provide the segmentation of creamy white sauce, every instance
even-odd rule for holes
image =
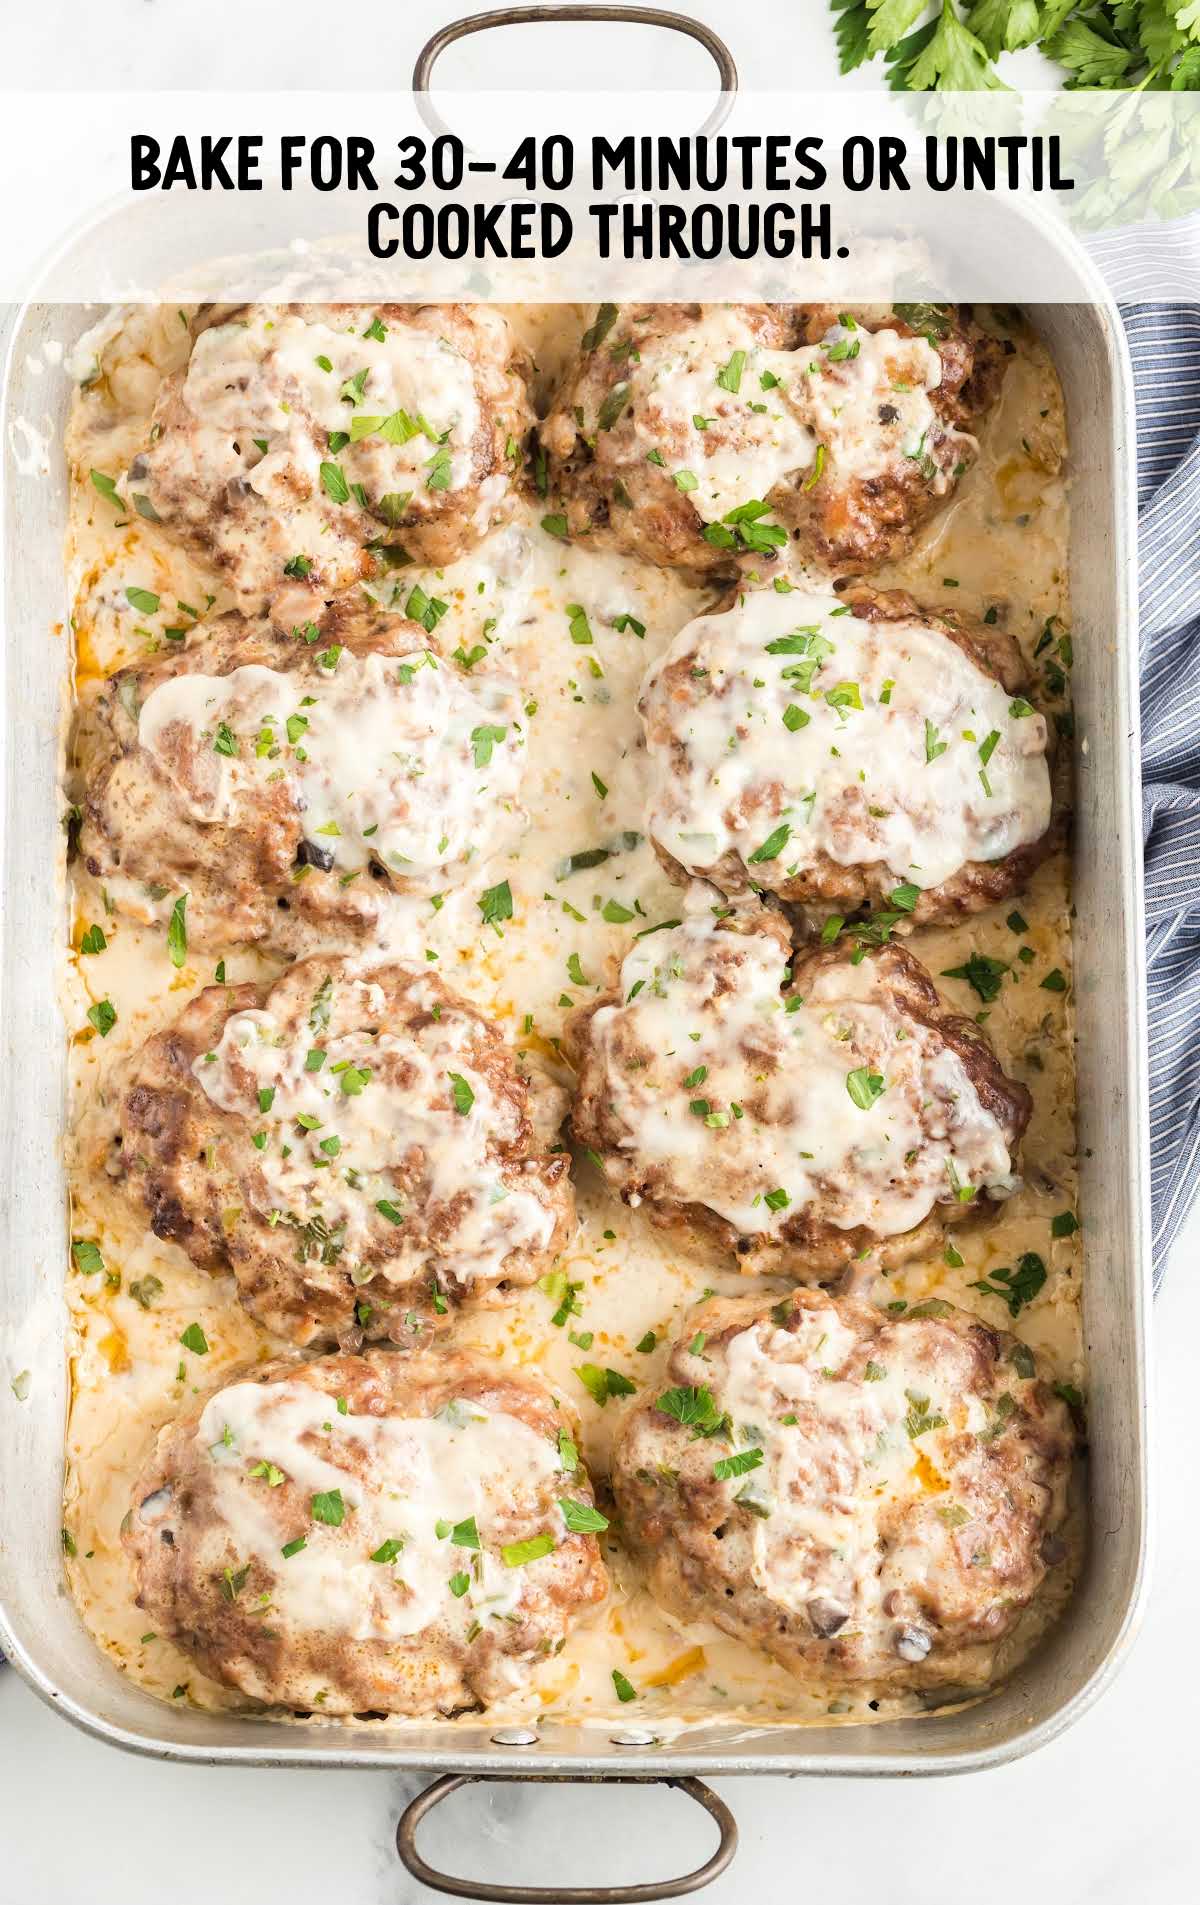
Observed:
[[[634,1179],[644,1165],[657,1170],[656,1197],[703,1204],[747,1235],[768,1235],[809,1206],[840,1230],[865,1225],[884,1238],[912,1229],[939,1203],[979,1189],[1008,1194],[1016,1185],[1004,1134],[979,1099],[961,1059],[920,1023],[899,1014],[868,959],[822,970],[795,1011],[782,993],[788,962],[776,939],[766,934],[731,934],[713,916],[725,910],[713,889],[699,883],[688,891],[681,925],[637,942],[621,965],[622,1004],[601,1008],[592,1020],[592,1038],[604,1070],[601,1091]],[[864,1106],[851,1093],[867,1083],[878,1095]],[[620,1183],[622,1159],[612,1170]]]
[[[214,1512],[234,1544],[238,1566],[254,1557],[272,1571],[271,1603],[279,1618],[305,1631],[366,1640],[399,1640],[435,1627],[462,1641],[473,1622],[504,1618],[520,1606],[526,1569],[505,1564],[493,1531],[497,1519],[508,1529],[525,1514],[539,1533],[544,1500],[562,1469],[556,1446],[514,1417],[491,1413],[474,1401],[454,1400],[434,1416],[409,1419],[340,1413],[334,1398],[302,1382],[233,1384],[212,1397],[199,1420],[194,1440],[213,1465]],[[337,1490],[345,1511],[340,1527],[312,1518],[311,1497]],[[289,1483],[301,1494],[293,1528],[282,1528],[275,1489]],[[480,1547],[456,1544],[441,1523],[455,1529],[474,1518]],[[370,1560],[388,1542],[402,1543],[393,1561]],[[283,1474],[275,1485],[255,1468],[265,1463]],[[284,1557],[283,1544],[303,1535],[304,1547]]]
[[[423,1272],[434,1251],[429,1232],[451,1216],[450,1235],[438,1248],[455,1282],[497,1277],[510,1250],[544,1248],[553,1233],[554,1216],[533,1191],[520,1186],[520,1171],[504,1170],[489,1155],[490,1144],[514,1143],[519,1137],[518,1115],[470,1059],[473,1022],[443,1006],[440,992],[420,975],[408,996],[417,1009],[439,1012],[439,1018],[401,1035],[357,1031],[329,1037],[317,1017],[293,1039],[267,1009],[231,1014],[215,1051],[197,1058],[192,1072],[212,1102],[251,1121],[260,1135],[259,1168],[269,1204],[284,1220],[302,1227],[318,1216],[343,1242],[339,1262],[357,1282],[380,1276],[398,1283]],[[353,981],[364,1014],[385,1019],[384,994],[368,981]],[[386,1262],[357,1267],[367,1242],[389,1245]],[[419,1159],[418,1193],[399,1185],[393,1173]]]
[[[139,710],[138,740],[173,784],[186,811],[198,822],[253,825],[253,803],[285,781],[303,815],[303,833],[343,872],[357,873],[374,859],[403,887],[420,893],[466,877],[474,862],[516,834],[524,817],[517,800],[525,742],[520,690],[510,677],[484,673],[464,674],[426,649],[396,657],[326,648],[319,651],[319,682],[250,664],[222,677],[184,672],[156,687]],[[182,740],[189,772],[182,780],[173,771]]]
[[[769,886],[812,867],[821,854],[846,867],[883,865],[898,881],[936,887],[973,861],[994,861],[1041,836],[1049,823],[1051,801],[1044,718],[979,669],[953,641],[917,621],[862,621],[829,593],[759,589],[742,596],[730,610],[689,623],[649,674],[641,697],[650,754],[649,832],[691,872],[703,873],[731,851],[747,864],[783,825],[787,835],[767,860],[746,866],[750,879]],[[663,682],[664,670],[689,662],[687,682]]]

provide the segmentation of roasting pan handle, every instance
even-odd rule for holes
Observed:
[[[639,5],[597,4],[589,5],[538,5],[505,7],[451,21],[434,33],[419,52],[413,71],[412,88],[425,123],[436,133],[445,134],[448,129],[432,107],[429,95],[433,69],[440,55],[456,41],[480,32],[512,24],[538,24],[557,21],[573,23],[598,21],[648,25],[683,34],[700,44],[712,57],[720,79],[720,96],[699,131],[699,136],[711,135],[725,122],[738,88],[738,73],[732,54],[718,34],[702,22],[683,14]]]
[[[720,1837],[716,1850],[704,1864],[677,1878],[642,1884],[564,1888],[498,1884],[459,1878],[441,1872],[427,1864],[416,1847],[416,1832],[423,1819],[441,1802],[467,1784],[494,1780],[510,1784],[532,1777],[519,1774],[464,1774],[444,1776],[420,1793],[407,1807],[397,1827],[397,1852],[409,1874],[428,1888],[462,1899],[494,1902],[498,1905],[641,1905],[697,1892],[722,1873],[731,1862],[738,1844],[737,1825],[727,1805],[708,1785],[696,1778],[619,1775],[577,1779],[569,1775],[532,1776],[539,1783],[660,1784],[679,1790],[706,1810],[717,1824]]]

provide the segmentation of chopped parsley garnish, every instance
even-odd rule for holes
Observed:
[[[369,1556],[370,1561],[379,1564],[390,1564],[395,1561],[402,1551],[405,1544],[403,1537],[389,1537]]]
[[[487,767],[491,762],[494,746],[504,741],[508,728],[494,725],[482,725],[472,729],[471,738],[475,768]]]
[[[286,1478],[285,1473],[274,1464],[264,1459],[252,1466],[248,1471],[250,1479],[265,1479],[269,1487],[274,1488],[280,1486]]]
[[[713,1466],[713,1476],[720,1482],[738,1477],[760,1466],[763,1461],[763,1451],[759,1446],[740,1451],[728,1457],[718,1459]]]
[[[93,1275],[104,1271],[105,1265],[101,1250],[95,1241],[85,1239],[73,1240],[71,1248],[74,1262],[77,1270],[83,1275]]]
[[[435,1526],[435,1532],[439,1540],[449,1538],[454,1545],[478,1551],[481,1545],[475,1518],[471,1516],[457,1523],[439,1519]]]
[[[117,492],[115,479],[93,468],[90,472],[90,479],[96,490],[110,502],[117,511],[123,513],[127,507]]]
[[[912,1391],[905,1391],[910,1406],[905,1419],[905,1426],[910,1439],[915,1440],[920,1436],[947,1425],[944,1415],[930,1411],[928,1397],[918,1395]]]
[[[597,419],[597,427],[599,432],[606,432],[612,429],[618,421],[630,399],[631,393],[631,384],[624,380],[613,385],[604,398],[599,408]]]
[[[591,1505],[569,1498],[559,1498],[558,1504],[562,1512],[566,1529],[572,1533],[601,1533],[609,1527],[608,1519]]]
[[[168,950],[172,965],[178,969],[185,964],[187,953],[187,945],[186,908],[188,896],[185,892],[174,903],[168,926],[167,937]]]
[[[570,637],[573,644],[580,646],[589,646],[593,644],[593,636],[585,609],[579,603],[571,603],[566,605]]]
[[[196,1355],[206,1355],[210,1349],[204,1330],[198,1322],[191,1322],[180,1335],[179,1340],[182,1345]]]
[[[448,604],[439,598],[431,598],[420,585],[414,585],[405,604],[405,614],[411,619],[419,623],[427,633],[432,633],[448,609]]]
[[[828,449],[824,443],[820,443],[816,447],[812,469],[810,474],[801,487],[804,492],[811,490],[819,481],[824,469]]]
[[[692,1427],[698,1435],[710,1434],[722,1424],[724,1417],[717,1409],[713,1396],[707,1386],[695,1387],[678,1387],[667,1391],[656,1399],[655,1407],[658,1411],[671,1417],[684,1426]]]
[[[867,1067],[860,1067],[848,1073],[846,1079],[847,1092],[855,1105],[864,1110],[869,1109],[885,1091],[885,1081],[881,1075],[873,1072]]]
[[[125,593],[128,603],[141,614],[152,615],[158,612],[160,605],[160,595],[139,587],[127,587]]]
[[[748,864],[764,863],[777,858],[787,843],[791,833],[790,825],[785,822],[771,832],[755,851],[748,856]]]
[[[515,1568],[527,1565],[553,1552],[556,1546],[555,1538],[547,1533],[502,1546],[500,1551],[502,1563],[507,1567]]]
[[[509,882],[505,880],[496,886],[487,889],[477,903],[480,909],[483,925],[496,925],[499,921],[513,918],[513,901]]]
[[[1011,1315],[1014,1319],[1023,1307],[1036,1297],[1046,1282],[1047,1274],[1043,1260],[1036,1252],[1026,1252],[1021,1255],[1015,1267],[1001,1267],[989,1271],[987,1278],[972,1282],[971,1287],[1005,1302]]]
[[[107,1037],[117,1021],[117,1013],[109,1000],[105,999],[90,1006],[87,1012],[87,1019],[101,1037]]]
[[[597,349],[611,330],[617,319],[619,307],[614,303],[605,302],[599,305],[596,317],[583,336],[580,347],[584,353],[589,353]]]
[[[999,994],[1003,975],[1009,970],[1007,963],[988,956],[972,952],[965,964],[955,968],[943,969],[941,975],[958,978],[966,981],[986,1005],[992,1003]]]
[[[635,1688],[625,1675],[616,1669],[612,1669],[612,1678],[614,1686],[619,1702],[628,1703],[637,1697]]]
[[[739,393],[748,353],[744,350],[734,350],[728,361],[718,372],[716,382],[719,387],[733,394]]]
[[[339,1487],[317,1493],[312,1496],[310,1506],[312,1517],[315,1521],[334,1527],[340,1527],[344,1521],[345,1507]]]
[[[465,1116],[470,1112],[475,1102],[475,1093],[466,1078],[461,1074],[450,1071],[447,1075],[451,1083],[453,1107],[458,1115]]]
[[[326,493],[335,504],[345,504],[349,499],[349,485],[340,467],[336,462],[325,461],[320,464],[320,480]]]
[[[622,1374],[610,1368],[602,1368],[596,1365],[586,1363],[576,1366],[575,1372],[593,1399],[600,1407],[604,1407],[610,1397],[635,1394],[637,1385]]]
[[[705,540],[716,548],[733,549],[740,540],[743,547],[755,553],[767,553],[786,544],[787,532],[781,525],[763,522],[762,518],[770,514],[771,504],[758,499],[752,499],[727,513],[719,523],[706,524],[701,533]]]

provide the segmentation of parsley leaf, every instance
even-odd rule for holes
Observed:
[[[989,1271],[988,1278],[972,1282],[971,1286],[985,1294],[999,1298],[1006,1303],[1011,1317],[1015,1318],[1023,1307],[1036,1297],[1046,1282],[1047,1273],[1042,1258],[1034,1251],[1021,1254],[1016,1267],[1001,1267]]]

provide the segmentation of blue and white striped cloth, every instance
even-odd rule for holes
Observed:
[[[1200,1182],[1200,821],[1200,304],[1123,305],[1122,311],[1132,358],[1137,406],[1143,806],[1147,929],[1153,1275],[1156,1289],[1163,1275],[1170,1246],[1185,1220]]]

